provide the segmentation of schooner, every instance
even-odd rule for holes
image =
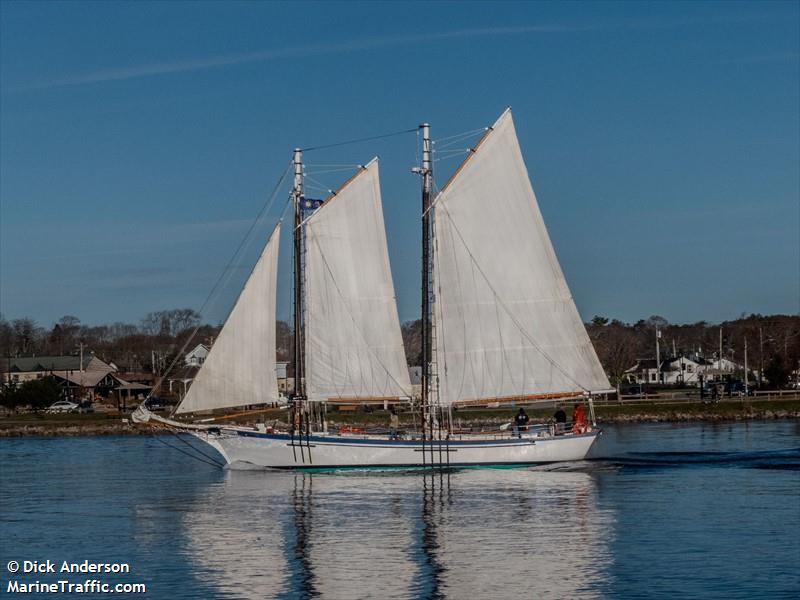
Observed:
[[[186,431],[218,450],[228,464],[280,468],[403,467],[533,464],[584,459],[600,433],[594,425],[592,397],[610,387],[577,310],[545,226],[519,146],[511,112],[508,108],[483,136],[441,190],[434,194],[432,148],[429,125],[422,124],[422,164],[412,170],[422,178],[422,333],[421,398],[414,402],[401,336],[383,218],[378,158],[372,160],[321,203],[304,196],[302,150],[294,150],[293,206],[295,375],[289,428],[280,432],[261,424],[254,427],[193,423],[155,416],[142,404],[133,420]],[[281,226],[277,224],[207,358],[176,412],[180,414],[275,402],[279,394],[274,370],[278,244]],[[458,406],[524,403],[547,399],[587,401],[591,418],[568,429],[551,426],[475,432],[456,429],[451,412]],[[419,419],[415,430],[392,436],[328,429],[326,411],[329,404],[412,402]]]

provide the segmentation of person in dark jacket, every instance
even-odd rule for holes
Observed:
[[[557,410],[554,414],[553,418],[555,423],[555,430],[556,434],[561,433],[565,430],[565,425],[567,421],[567,416],[562,406],[558,406]]]
[[[525,431],[529,428],[527,426],[530,420],[524,409],[520,408],[517,414],[514,419],[514,432],[518,435],[521,431]]]

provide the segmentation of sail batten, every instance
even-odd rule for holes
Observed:
[[[308,399],[312,401],[334,401],[382,398],[400,398],[412,395],[400,330],[381,205],[378,162],[376,158],[362,169],[319,209],[306,220],[305,295],[306,382]]]
[[[443,404],[467,403],[568,393],[607,390],[609,385],[576,308],[542,218],[519,147],[510,111],[505,112],[481,141],[479,147],[465,161],[435,200],[434,235],[435,326],[439,401]]]
[[[272,233],[211,350],[176,412],[183,413],[276,402],[279,394],[275,369],[276,351],[276,297],[280,224]]]

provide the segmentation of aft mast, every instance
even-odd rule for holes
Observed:
[[[302,415],[304,411],[305,388],[304,384],[305,374],[305,364],[303,330],[303,246],[302,223],[303,177],[302,152],[301,148],[295,148],[293,157],[294,173],[294,180],[292,194],[294,205],[294,227],[293,231],[294,253],[293,261],[294,279],[294,380],[292,429],[299,429],[302,433]]]
[[[422,271],[421,328],[421,413],[423,444],[426,439],[433,440],[433,436],[435,417],[436,394],[434,389],[435,377],[432,327],[433,323],[433,292],[432,281],[433,261],[431,203],[433,180],[433,171],[431,157],[430,124],[424,123],[419,126],[422,137],[422,165],[414,170],[422,179]]]

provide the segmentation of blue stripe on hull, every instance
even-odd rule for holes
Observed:
[[[286,442],[304,446],[310,444],[347,446],[351,445],[381,447],[412,447],[417,446],[422,448],[423,442],[419,440],[378,440],[366,438],[355,438],[336,436],[297,436],[293,437],[287,434],[274,434],[236,430],[222,430],[244,437],[254,437]],[[443,446],[486,447],[501,447],[545,443],[565,439],[572,439],[597,436],[600,431],[594,431],[589,433],[541,438],[526,437],[520,438],[510,438],[491,440],[428,440],[423,444],[426,448]]]

